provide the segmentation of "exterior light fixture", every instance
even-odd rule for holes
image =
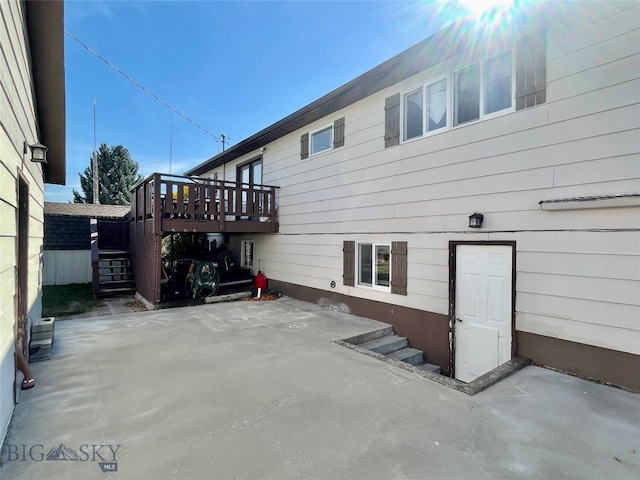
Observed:
[[[469,227],[472,228],[481,228],[483,220],[483,214],[475,212],[467,218],[469,218]]]
[[[42,163],[46,164],[47,162],[46,158],[48,149],[46,146],[39,143],[37,143],[29,146],[32,156],[31,161],[33,162]]]

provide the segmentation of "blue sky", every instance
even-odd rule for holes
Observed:
[[[286,116],[418,42],[467,13],[466,9],[456,1],[443,2],[377,1],[256,1],[92,1],[66,0],[65,5],[65,29],[148,89],[215,136],[226,135],[232,145]],[[96,143],[126,146],[145,177],[155,171],[180,174],[219,152],[223,144],[168,109],[89,52],[67,35],[65,41],[67,130],[67,186],[45,186],[45,201],[71,202],[73,188],[80,191],[78,174],[88,166],[93,149],[93,98],[96,102]]]

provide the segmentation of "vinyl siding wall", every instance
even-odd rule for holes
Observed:
[[[384,149],[384,98],[399,92],[406,93],[427,80],[469,64],[477,57],[465,53],[267,145],[263,161],[263,183],[280,186],[278,202],[279,235],[233,237],[234,249],[242,238],[255,240],[255,258],[268,278],[448,315],[449,309],[449,241],[516,241],[516,330],[632,353],[640,355],[640,207],[555,211],[541,211],[538,201],[577,196],[640,192],[640,5],[636,2],[564,2],[547,30],[547,102],[538,106],[501,115]],[[342,241],[408,241],[408,296],[404,296],[342,285]],[[345,116],[345,146],[300,160],[300,136]],[[468,229],[468,216],[475,211],[485,214],[482,230]],[[235,180],[235,165],[227,164],[225,179]],[[235,163],[241,163],[253,157],[248,154]]]
[[[91,250],[44,250],[43,285],[63,285],[92,283],[92,273]]]
[[[23,155],[23,141],[32,144],[38,140],[28,40],[26,28],[24,2],[2,1],[0,5],[0,232],[0,441],[4,438],[14,404],[13,392],[15,375],[15,337],[17,305],[17,255],[18,177],[20,172],[28,184],[29,192],[29,229],[28,238],[23,244],[28,250],[28,271],[20,273],[28,275],[27,303],[30,320],[41,317],[41,255],[43,240],[43,202],[44,192],[42,166],[29,161],[30,155]]]

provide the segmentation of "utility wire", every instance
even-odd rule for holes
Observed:
[[[192,120],[172,106],[121,70],[106,59],[97,52],[85,44],[75,36],[66,30],[64,30],[64,33],[75,41],[92,54],[101,60],[114,70],[119,73],[131,82],[140,88],[145,92],[190,123],[207,134],[214,138],[217,143],[221,138],[213,134]]]

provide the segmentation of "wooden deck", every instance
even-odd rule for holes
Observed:
[[[232,182],[154,173],[136,186],[132,192],[131,203],[131,222],[145,222],[152,218],[153,233],[159,235],[166,232],[247,233],[271,233],[279,231],[276,215],[276,192],[278,187],[263,185],[252,185]]]

